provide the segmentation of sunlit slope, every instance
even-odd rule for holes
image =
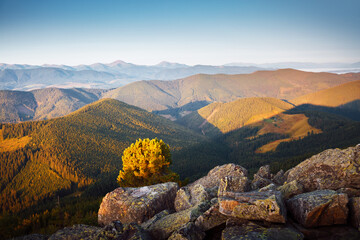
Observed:
[[[283,69],[274,71],[260,71],[250,74],[242,74],[232,75],[220,74],[212,75],[200,74],[181,79],[170,81],[144,81],[138,82],[121,87],[108,92],[105,96],[123,101],[130,104],[149,110],[162,110],[175,107],[180,107],[190,103],[199,101],[216,102],[228,102],[236,100],[237,98],[252,97],[272,97],[280,99],[292,99],[307,94],[339,85],[348,82],[360,79],[360,73],[354,74],[342,74],[320,73],[305,72],[291,69]]]
[[[255,151],[259,153],[264,153],[270,151],[274,151],[281,142],[286,142],[294,140],[300,139],[309,135],[310,134],[317,134],[322,132],[321,130],[314,127],[309,124],[308,119],[310,119],[304,115],[306,114],[285,114],[281,113],[271,118],[261,122],[254,124],[254,126],[260,127],[260,130],[258,131],[256,136],[265,135],[263,134],[273,133],[282,134],[288,137],[274,141],[262,146]]]
[[[1,208],[6,209],[16,209],[28,207],[42,199],[60,194],[68,194],[79,188],[85,188],[90,184],[96,182],[103,174],[117,173],[121,168],[121,158],[123,150],[139,138],[160,138],[170,145],[171,150],[174,154],[173,167],[181,173],[190,172],[192,167],[187,161],[194,161],[190,159],[186,159],[180,154],[183,149],[189,149],[205,141],[205,147],[204,152],[195,151],[193,157],[200,161],[207,153],[206,147],[210,144],[204,137],[168,120],[133,106],[111,99],[104,99],[89,105],[65,117],[44,121],[2,125],[3,139],[0,144],[4,145],[17,139],[31,138],[27,145],[16,148],[0,152],[1,179],[5,179],[0,186],[1,194]],[[50,184],[51,188],[44,186]]]
[[[205,135],[212,135],[216,134],[216,130],[218,130],[222,133],[226,133],[238,129],[242,127],[271,117],[294,107],[290,104],[281,100],[273,98],[243,98],[232,102],[226,103],[213,103],[200,109],[196,112],[190,114],[178,121],[192,129],[200,131]]]
[[[352,104],[350,104],[360,100],[360,81],[354,81],[352,82],[346,83],[338,86],[320,91],[306,95],[290,100],[290,101],[296,105],[306,104],[310,104],[322,106],[333,107],[338,107],[340,106],[352,108],[360,110],[360,104],[357,104],[357,107]]]

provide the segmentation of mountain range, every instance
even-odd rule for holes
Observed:
[[[48,119],[54,117],[63,116],[87,104],[103,98],[110,98],[119,100],[174,120],[178,119],[213,102],[230,102],[239,98],[250,97],[271,97],[291,101],[296,98],[300,98],[305,95],[310,94],[333,87],[360,79],[360,73],[339,74],[306,72],[290,69],[272,71],[259,71],[249,74],[226,75],[222,74],[212,75],[200,74],[181,79],[169,81],[162,81],[158,80],[134,82],[118,88],[107,90],[85,89],[68,89],[48,88],[35,90],[27,92],[6,90],[0,91],[0,101],[1,107],[0,122],[15,122],[27,120],[35,120]],[[332,99],[343,99],[343,104],[347,103],[358,98],[358,85],[349,84],[347,89],[352,90],[351,94],[346,90],[332,90],[334,92],[339,92],[339,96]],[[317,103],[310,100],[311,105]],[[300,101],[305,102],[299,99],[294,102]],[[328,106],[322,103],[321,105]]]
[[[360,72],[360,63],[307,63],[291,62],[264,64],[242,63],[232,63],[218,66],[208,65],[196,65],[192,66],[184,64],[167,62],[161,62],[155,65],[137,65],[119,60],[108,64],[102,63],[98,63],[87,65],[80,65],[74,66],[50,64],[38,65],[0,63],[0,89],[5,90],[31,90],[39,88],[52,87],[68,88],[75,87],[98,88],[115,88],[133,82],[141,80],[173,80],[188,77],[197,74],[240,74],[251,73],[261,70],[273,70],[286,68],[290,68],[309,71],[325,71],[337,73]]]
[[[231,74],[250,73],[262,69],[257,67],[227,66],[220,66],[200,65],[190,66],[176,63],[162,62],[156,65],[151,66],[141,65],[137,65],[120,61],[116,61],[108,64],[99,63],[88,65],[69,66],[65,65],[44,65],[40,66],[34,65],[4,64],[0,64],[0,89],[7,90],[30,90],[39,88],[52,87],[68,88],[75,87],[98,88],[112,88],[121,86],[134,81],[158,79],[159,80],[172,80],[190,76],[196,74],[202,73],[207,74],[219,74],[217,73]]]

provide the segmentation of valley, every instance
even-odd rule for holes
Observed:
[[[0,229],[6,237],[16,230],[20,234],[35,232],[50,233],[69,224],[82,223],[96,224],[96,212],[103,194],[117,187],[116,177],[122,166],[121,157],[124,149],[139,138],[158,138],[169,144],[172,156],[171,168],[185,182],[200,178],[215,166],[231,162],[246,167],[251,175],[261,166],[269,164],[273,174],[281,169],[285,171],[311,156],[329,148],[343,148],[360,143],[360,109],[357,103],[360,99],[359,74],[346,74],[312,73],[287,69],[272,71],[262,71],[249,74],[231,75],[208,75],[202,74],[171,81],[139,81],[111,90],[77,88],[71,89],[47,88],[29,91],[0,91],[1,110],[0,167],[1,171],[0,192]],[[14,225],[9,227],[9,218]]]

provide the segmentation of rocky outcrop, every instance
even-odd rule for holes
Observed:
[[[305,227],[311,227],[326,226],[338,224],[346,224],[348,215],[348,207],[347,209],[348,198],[346,194],[339,194],[332,190],[318,190],[313,192],[305,193],[298,195],[290,199],[286,202],[288,209],[294,219]]]
[[[337,149],[330,149],[322,152],[322,153],[315,155],[288,171],[287,182],[290,182],[296,180],[304,186],[305,192],[323,189],[327,189],[336,190],[342,188],[355,188],[360,189],[360,145],[348,148],[343,150]]]
[[[259,220],[271,222],[281,223],[285,223],[286,219],[286,210],[282,198],[281,193],[277,191],[270,191],[266,192],[249,192],[241,193],[229,192],[224,196],[219,198],[219,206],[220,204],[219,212],[225,215],[249,220]]]
[[[49,239],[98,239],[145,240],[150,239],[157,240],[170,239],[174,240],[231,239],[304,239],[360,239],[360,186],[360,175],[359,146],[343,150],[335,149],[325,151],[305,161],[287,172],[279,171],[275,176],[270,173],[270,166],[261,166],[251,183],[247,176],[247,170],[239,165],[227,164],[217,167],[210,171],[208,175],[178,190],[177,183],[166,183],[138,188],[119,188],[108,194],[104,198],[99,211],[99,223],[106,226],[102,228],[83,225],[76,225],[70,228],[63,229],[52,235]]]
[[[196,184],[191,187],[191,188],[187,187],[183,187],[178,190],[176,194],[176,197],[174,202],[175,210],[177,211],[181,211],[190,208],[199,204],[202,202],[210,200],[210,196],[209,194],[204,187],[200,184]]]
[[[108,225],[113,221],[118,220],[124,223],[128,223],[135,222],[139,224],[149,219],[159,212],[165,209],[173,209],[175,196],[178,189],[177,183],[170,182],[137,188],[124,188],[120,187],[109,193],[105,196],[100,206],[98,214],[98,221],[100,225]]]

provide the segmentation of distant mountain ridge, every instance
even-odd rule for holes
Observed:
[[[38,88],[53,87],[69,88],[76,87],[99,88],[112,88],[121,86],[134,81],[143,80],[172,80],[182,78],[201,73],[208,74],[231,74],[250,73],[264,68],[252,67],[224,66],[196,65],[190,66],[183,64],[164,62],[151,66],[141,65],[137,65],[120,61],[116,61],[108,64],[98,63],[87,65],[70,66],[64,65],[56,65],[48,64],[40,66],[35,65],[5,64],[0,64],[0,89],[7,90],[30,90]]]
[[[82,88],[68,89],[62,89],[54,88],[34,90],[29,92],[11,91],[0,91],[0,122],[17,122],[21,121],[46,119],[63,116],[87,104],[103,98],[113,98],[155,113],[173,120],[178,119],[213,102],[229,102],[248,97],[270,97],[289,100],[356,80],[360,81],[360,73],[339,74],[306,72],[290,69],[272,71],[260,71],[250,74],[227,75],[223,74],[213,75],[200,74],[181,79],[169,81],[139,81],[117,88],[109,90],[95,90]],[[356,97],[357,91],[353,91],[352,97]]]

